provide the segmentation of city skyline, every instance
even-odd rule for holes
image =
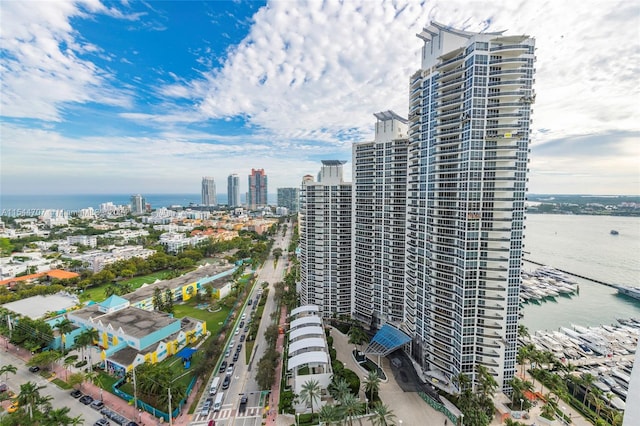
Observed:
[[[272,188],[298,186],[304,175],[315,171],[320,160],[330,158],[346,160],[344,180],[351,181],[351,143],[374,140],[371,112],[392,110],[407,119],[410,77],[419,67],[421,43],[414,37],[432,20],[470,31],[500,31],[536,35],[536,98],[533,115],[529,193],[640,194],[638,164],[640,157],[637,73],[639,8],[632,3],[607,1],[538,3],[482,2],[351,2],[344,4],[312,2],[292,10],[286,2],[43,3],[35,9],[26,2],[0,2],[3,69],[1,118],[2,142],[1,191],[6,194],[79,193],[194,193],[201,176],[210,174],[219,184],[219,193],[224,193],[228,174],[246,175],[251,168],[265,168]]]

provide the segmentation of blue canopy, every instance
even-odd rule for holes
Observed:
[[[182,349],[175,355],[185,360],[189,360],[192,356],[197,350],[193,348],[190,347],[186,347]]]
[[[406,334],[400,330],[388,324],[384,324],[375,335],[364,352],[370,354],[380,355],[385,356],[409,342],[411,341],[411,338]]]

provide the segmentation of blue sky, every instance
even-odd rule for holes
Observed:
[[[470,31],[488,30],[536,36],[537,58],[529,189],[533,193],[640,194],[640,5],[626,1],[398,1],[221,1],[137,1],[103,2],[92,0],[84,2],[0,1],[0,69],[2,73],[0,104],[0,191],[5,194],[80,193],[198,193],[202,176],[214,176],[220,193],[226,192],[226,176],[238,172],[244,193],[251,168],[264,168],[269,177],[271,194],[279,187],[298,185],[303,175],[318,172],[321,158],[351,160],[351,143],[373,139],[374,112],[390,109],[406,117],[409,76],[420,67],[419,52],[422,42],[415,36],[431,19]]]

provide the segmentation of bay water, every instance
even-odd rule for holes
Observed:
[[[554,215],[528,214],[526,221],[524,258],[536,262],[608,283],[640,287],[640,218],[634,217],[573,215]],[[616,289],[584,279],[574,278],[579,283],[580,293],[571,297],[558,297],[553,301],[547,301],[538,305],[529,303],[524,305],[521,323],[531,330],[552,330],[573,324],[588,326],[617,323],[617,318],[640,317],[640,301],[619,295]],[[524,261],[524,270],[535,270],[539,265]],[[611,230],[617,230],[619,235],[611,235]]]

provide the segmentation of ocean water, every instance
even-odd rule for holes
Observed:
[[[20,209],[24,210],[35,209],[50,209],[77,210],[90,207],[97,209],[101,203],[112,202],[117,205],[129,205],[131,194],[98,194],[54,195],[50,194],[36,195],[13,195],[0,193],[0,214],[3,210]],[[201,202],[201,194],[142,194],[145,198],[146,202],[150,204],[152,208],[168,207],[172,205],[188,206],[190,203],[197,204]],[[219,204],[227,204],[227,194],[218,193],[216,198]],[[268,202],[274,205],[277,201],[277,194],[268,194]],[[241,194],[241,202],[245,202],[245,195]]]
[[[537,215],[529,214],[526,221],[525,258],[537,262],[612,284],[621,284],[640,287],[640,218],[626,217],[567,215]],[[640,302],[618,294],[615,289],[586,280],[576,278],[580,287],[580,293],[571,297],[557,297],[555,301],[548,301],[539,305],[525,304],[523,309],[524,317],[521,321],[530,330],[546,329],[551,330],[574,324],[589,326],[617,323],[617,318],[640,317]],[[538,266],[525,261],[524,270],[533,270]],[[610,234],[611,229],[617,230],[620,234],[616,236]]]

